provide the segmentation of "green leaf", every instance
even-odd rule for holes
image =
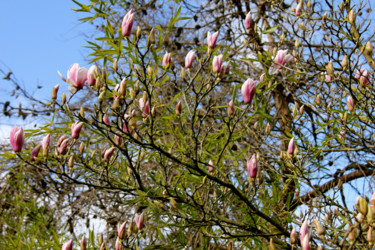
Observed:
[[[264,34],[269,34],[275,32],[276,30],[280,25],[276,25],[276,26],[270,28],[270,29],[263,31],[261,32]]]

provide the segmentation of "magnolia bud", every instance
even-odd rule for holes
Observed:
[[[185,69],[182,67],[181,69],[180,76],[183,80],[186,76]]]
[[[181,116],[182,109],[182,105],[180,101],[179,101],[177,105],[176,104],[175,112],[177,116]]]
[[[347,107],[350,112],[354,111],[355,105],[354,99],[350,96],[348,96],[347,101]]]
[[[233,115],[234,111],[234,107],[233,100],[231,100],[228,105],[227,113],[229,117]]]
[[[141,36],[141,29],[138,25],[136,33],[136,39],[139,40]]]
[[[155,118],[157,113],[156,109],[154,106],[151,110],[151,114],[153,118],[154,117]]]
[[[295,228],[293,228],[290,235],[290,242],[292,245],[296,245],[297,243],[297,239],[298,239],[297,237],[297,233]]]
[[[354,24],[356,17],[353,10],[349,10],[351,11],[348,13],[348,19],[351,24]]]
[[[331,61],[330,60],[326,66],[326,70],[328,75],[333,76],[334,76],[334,73],[333,62]]]
[[[273,244],[273,240],[271,237],[269,247],[268,249],[271,250],[275,250],[276,249],[274,243]]]
[[[62,103],[63,106],[66,102],[66,97],[65,93],[62,93],[62,99],[61,97]]]
[[[348,59],[347,55],[345,55],[342,60],[341,65],[344,69],[347,67],[348,63]]]
[[[267,123],[265,131],[266,135],[270,134],[272,128],[270,124],[268,123]]]
[[[316,231],[319,236],[321,236],[325,234],[325,230],[323,226],[315,219],[313,220],[315,225]]]
[[[148,47],[153,45],[154,43],[155,45],[155,36],[154,32],[155,33],[153,28],[152,28],[149,35],[147,42],[147,45]]]
[[[51,93],[51,99],[56,100],[57,98],[57,93],[59,89],[59,84],[58,84],[54,86]]]
[[[373,227],[369,227],[369,229],[367,235],[367,240],[371,246],[374,242],[375,240],[375,230],[374,232]]]
[[[83,106],[81,106],[80,111],[80,115],[81,117],[85,117],[84,110]]]
[[[79,149],[80,154],[82,155],[84,151],[85,147],[85,143],[83,142],[81,142]]]
[[[74,156],[72,155],[69,159],[68,163],[68,167],[71,168],[74,166]]]
[[[369,42],[371,41],[368,41],[365,46],[365,51],[368,55],[372,56],[373,51],[373,47],[371,43]]]

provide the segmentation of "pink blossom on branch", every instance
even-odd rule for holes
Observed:
[[[31,152],[30,159],[32,161],[36,160],[35,159],[35,157],[37,157],[42,146],[41,145],[37,145]]]
[[[365,69],[359,69],[361,70],[357,70],[356,73],[355,78],[363,81],[364,84],[368,85],[369,83],[370,76],[369,72]]]
[[[247,167],[248,173],[250,178],[255,178],[257,174],[257,161],[255,152],[249,161],[248,160]]]
[[[276,57],[274,59],[274,66],[270,68],[270,72],[268,73],[273,74],[277,73],[278,69],[280,69],[293,59],[293,56],[289,54],[287,50],[279,50],[277,53]]]
[[[82,122],[76,122],[72,124],[71,128],[72,138],[74,139],[78,139],[79,137],[80,132],[84,123]]]
[[[251,12],[250,12],[246,15],[245,22],[245,28],[248,30],[252,28],[253,26],[253,20],[251,14]]]
[[[288,147],[288,153],[292,155],[294,153],[295,149],[295,138],[293,137],[290,141]]]
[[[15,125],[11,131],[10,134],[10,142],[12,147],[14,151],[15,152],[19,152],[21,151],[24,144],[24,135],[23,128],[19,128]]]
[[[66,81],[69,84],[78,89],[82,89],[84,85],[87,80],[87,74],[88,70],[87,69],[83,67],[79,67],[79,64],[77,63],[73,63],[75,64],[71,65],[67,73],[67,77],[68,77]]]
[[[216,43],[219,33],[218,31],[216,32],[211,35],[211,34],[209,31],[207,34],[207,43],[209,48],[214,49],[216,47]]]
[[[221,54],[219,55],[214,57],[213,62],[213,73],[221,73],[223,62],[223,55]]]
[[[98,69],[96,65],[94,65],[90,67],[87,73],[87,79],[88,83],[90,86],[94,86],[96,83],[96,78],[98,74]]]
[[[131,34],[132,27],[134,22],[134,15],[133,10],[130,10],[124,17],[122,23],[122,35],[125,37],[129,37]]]
[[[195,51],[191,50],[192,51],[189,51],[185,58],[185,68],[191,68],[195,57]]]
[[[162,63],[162,67],[165,69],[167,69],[169,66],[171,62],[171,53],[166,53],[163,58]]]
[[[245,82],[242,86],[241,89],[241,93],[245,104],[250,104],[255,94],[256,90],[256,81],[253,80],[249,78]]]

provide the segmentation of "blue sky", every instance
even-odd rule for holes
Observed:
[[[92,33],[95,28],[87,24],[82,24],[77,20],[82,16],[70,9],[77,7],[71,0],[39,0],[33,1],[27,0],[9,1],[1,0],[0,17],[0,68],[11,70],[20,81],[20,85],[24,87],[35,96],[44,100],[49,100],[51,88],[59,82],[62,90],[66,92],[66,83],[62,82],[57,73],[58,69],[64,76],[72,63],[77,62],[83,66],[89,66],[84,56],[88,54],[84,47],[86,44],[86,37],[90,36],[88,32]],[[0,79],[0,96],[2,102],[8,100],[11,90],[8,81]],[[1,119],[0,125],[11,125],[9,120]],[[37,90],[37,85],[41,85],[43,89]]]

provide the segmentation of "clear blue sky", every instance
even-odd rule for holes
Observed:
[[[88,54],[84,47],[86,44],[86,38],[90,36],[94,30],[94,27],[87,24],[82,24],[77,20],[82,16],[71,9],[76,7],[72,1],[68,0],[23,0],[11,1],[1,0],[0,15],[0,68],[11,70],[20,82],[20,85],[24,87],[35,96],[44,100],[49,100],[51,88],[58,83],[60,83],[60,96],[62,91],[67,92],[67,84],[61,81],[57,73],[58,69],[64,76],[72,63],[77,62],[83,66],[88,66],[85,57]],[[9,83],[0,77],[0,95],[1,101],[10,100],[9,95],[12,89],[9,87]],[[0,125],[13,125],[14,121],[2,119]],[[36,85],[42,85],[43,89],[37,90]],[[0,131],[0,139],[5,131]],[[18,125],[23,121],[17,121]]]
[[[0,68],[8,67],[29,91],[35,91],[37,84],[44,87],[35,93],[35,95],[48,99],[50,95],[50,90],[56,83],[62,83],[56,72],[59,70],[65,75],[69,66],[76,61],[84,66],[88,66],[85,60],[85,50],[82,46],[86,45],[85,38],[88,31],[93,32],[94,28],[87,24],[81,24],[78,20],[81,16],[72,10],[76,6],[71,0],[38,0],[32,1],[28,0],[8,1],[2,0],[0,11]],[[0,90],[1,96],[10,89],[6,87],[7,81],[0,79]]]

